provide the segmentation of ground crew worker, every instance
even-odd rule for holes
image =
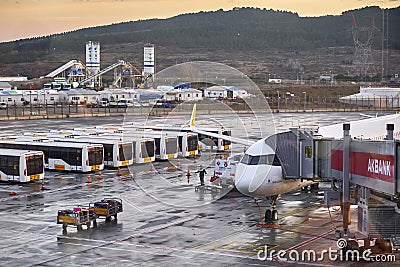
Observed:
[[[204,177],[207,172],[206,171],[204,168],[200,167],[200,170],[198,171],[200,180],[200,185],[203,186],[205,185],[204,181]]]

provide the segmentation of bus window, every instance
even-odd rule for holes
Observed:
[[[103,144],[104,150],[104,160],[107,161],[112,162],[113,160],[113,144]]]
[[[19,157],[17,156],[0,156],[0,171],[6,174],[7,175],[15,175],[15,176],[19,175]]]
[[[156,151],[155,151],[158,156],[160,153],[160,139],[162,138],[157,138],[156,137],[155,142]]]

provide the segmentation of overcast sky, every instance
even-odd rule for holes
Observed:
[[[185,13],[223,9],[228,11],[234,7],[257,7],[278,10],[285,10],[296,12],[301,16],[319,16],[329,14],[338,15],[347,10],[376,5],[387,8],[400,6],[400,0],[283,0],[0,0],[0,42],[69,31],[85,27],[103,25],[120,22],[154,18],[166,18]]]

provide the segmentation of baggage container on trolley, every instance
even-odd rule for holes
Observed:
[[[97,216],[94,211],[90,210],[89,208],[77,207],[72,210],[58,210],[57,223],[58,224],[62,224],[63,231],[67,231],[67,227],[70,226],[76,226],[78,231],[82,230],[82,225],[87,225],[85,226],[89,229],[93,221],[93,227],[97,227],[97,221],[96,223]]]
[[[109,222],[111,221],[111,217],[114,216],[115,220],[117,220],[117,214],[123,211],[123,207],[122,200],[119,198],[103,198],[102,200],[97,202],[91,203],[89,205],[89,210],[93,212],[98,216],[96,217],[105,217],[105,222]]]

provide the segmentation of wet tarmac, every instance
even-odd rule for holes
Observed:
[[[292,262],[275,258],[265,261],[258,259],[259,251],[265,248],[288,251],[308,249],[337,248],[333,228],[339,226],[341,217],[339,210],[332,209],[330,213],[323,203],[323,190],[311,191],[297,191],[282,195],[277,204],[280,216],[279,225],[267,228],[258,226],[260,219],[259,210],[253,199],[242,195],[235,191],[214,193],[194,190],[199,181],[194,171],[200,165],[211,167],[215,155],[206,152],[195,163],[193,159],[180,159],[181,170],[169,166],[177,166],[177,160],[141,165],[135,165],[128,169],[122,169],[122,175],[118,176],[114,168],[91,174],[91,183],[87,183],[87,174],[45,171],[45,190],[40,190],[41,185],[37,182],[23,185],[0,183],[1,266],[103,266],[113,264],[119,266],[244,266],[252,265],[271,266],[303,265],[324,266],[351,266],[378,265],[366,262],[354,263],[326,260],[319,262]],[[104,197],[118,197],[123,200],[124,211],[118,215],[118,220],[107,223],[100,219],[97,228],[88,229],[84,226],[82,231],[69,227],[67,233],[63,233],[61,225],[56,224],[57,211],[99,200]],[[1,134],[18,134],[29,131],[47,131],[51,129],[68,129],[84,126],[123,123],[123,117],[0,122]],[[358,113],[344,113],[288,114],[274,114],[276,127],[281,130],[300,125],[324,125],[349,119],[359,119]],[[206,116],[198,116],[198,124],[214,124],[214,119],[233,131],[233,136],[256,138],[260,128],[269,127],[270,121],[255,120],[248,116],[232,117],[224,115],[208,120]],[[243,146],[235,146],[233,151],[242,151]],[[188,179],[186,175],[188,167],[192,174]],[[14,197],[8,194],[13,191],[18,192]],[[260,204],[263,212],[266,202]],[[145,121],[143,117],[135,121]]]

